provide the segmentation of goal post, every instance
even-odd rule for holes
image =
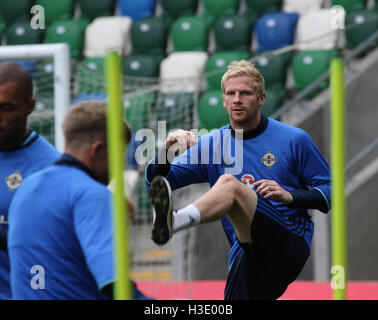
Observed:
[[[62,124],[65,116],[70,106],[70,61],[69,46],[64,43],[60,43],[56,44],[21,45],[4,46],[0,46],[0,60],[33,59],[52,58],[54,65],[53,71],[54,87],[54,116],[55,120],[54,125],[55,138],[54,139],[56,148],[62,152],[64,149],[64,138],[62,130]]]

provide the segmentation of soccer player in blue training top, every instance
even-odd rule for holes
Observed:
[[[106,130],[106,106],[102,103],[94,101],[81,103],[71,108],[67,114],[63,126],[65,141],[65,153],[51,166],[28,177],[20,187],[11,204],[9,211],[9,225],[8,248],[11,264],[11,287],[13,299],[107,299],[113,297],[113,284],[115,280],[113,268],[113,236],[111,202],[112,197],[107,187],[108,181],[108,170]],[[133,297],[137,299],[145,298],[137,289],[133,282]],[[124,126],[126,142],[130,140],[130,130],[125,121]]]
[[[223,227],[231,246],[229,257],[229,270],[225,291],[225,299],[277,299],[283,294],[289,284],[295,280],[309,256],[314,224],[306,209],[318,209],[325,213],[329,211],[330,195],[330,171],[328,165],[307,133],[302,130],[263,116],[260,112],[265,100],[263,75],[247,61],[235,61],[230,64],[222,79],[223,102],[229,116],[230,124],[196,140],[194,132],[179,130],[169,134],[165,143],[165,149],[146,167],[146,178],[154,211],[154,220],[152,234],[153,241],[158,244],[165,244],[177,230],[221,219]],[[188,206],[176,211],[172,210],[171,190],[191,184],[209,182],[211,189]],[[185,152],[174,159],[174,154],[188,148]]]
[[[33,87],[31,78],[27,71],[18,64],[9,62],[0,63],[0,250],[0,299],[11,299],[10,284],[10,269],[7,247],[8,219],[8,211],[11,200],[24,179],[31,174],[51,164],[60,157],[60,153],[52,145],[35,131],[27,128],[27,119],[33,110],[35,103],[33,96]]]

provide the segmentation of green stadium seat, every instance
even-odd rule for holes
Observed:
[[[16,21],[30,21],[31,14],[30,10],[33,4],[34,0],[0,0],[0,11],[2,18],[5,22],[8,27]]]
[[[208,44],[209,38],[209,27],[207,21],[203,17],[199,16],[185,16],[177,19],[172,25],[170,29],[170,34],[172,39],[173,45],[173,51],[207,51]]]
[[[198,104],[198,116],[200,123],[200,129],[204,128],[210,131],[210,130],[219,128],[229,123],[229,119],[228,114],[226,110],[223,105],[222,91],[219,89],[205,92],[199,99]]]
[[[278,89],[281,88],[285,88],[288,68],[290,64],[292,57],[292,52],[288,52],[278,55],[273,55],[268,52],[262,52],[255,56],[256,61],[254,63],[257,69],[261,72],[264,77],[265,81],[265,88],[274,88]]]
[[[346,15],[345,24],[346,29],[345,34],[348,48],[355,48],[365,40],[378,29],[378,12],[373,10],[358,10]],[[353,27],[349,29],[352,25],[359,25]]]
[[[79,7],[81,12],[81,16],[90,20],[90,21],[98,17],[105,16],[110,16],[114,15],[115,10],[116,6],[116,1],[114,0],[78,0]]]
[[[88,93],[105,93],[105,77],[104,73],[105,67],[105,63],[104,58],[100,57],[94,58],[86,58],[79,62],[76,68],[75,73],[76,75],[77,95]]]
[[[266,116],[270,116],[281,107],[284,101],[286,94],[286,90],[281,88],[282,89],[267,89],[265,90],[266,96],[265,102],[261,110],[262,114]]]
[[[47,60],[41,60],[37,62],[35,71],[33,74],[33,81],[35,85],[35,94],[37,97],[42,96],[42,97],[49,96],[53,96],[54,88],[54,80],[53,73],[54,69],[53,65],[53,61]]]
[[[144,220],[148,219],[148,220],[152,221],[153,217],[153,212],[151,204],[149,201],[149,194],[146,188],[146,179],[144,174],[140,174],[140,175],[137,181],[134,191],[134,195],[136,199],[136,214],[138,218]]]
[[[221,90],[221,80],[223,75],[226,71],[229,63],[235,60],[248,60],[250,57],[250,53],[247,51],[228,51],[226,52],[216,52],[211,56],[207,59],[205,66],[205,73],[207,81],[207,90]]]
[[[246,0],[246,5],[247,7],[244,14],[250,18],[251,22],[252,23],[253,23],[261,16],[266,13],[272,12],[281,11],[282,5],[282,0]]]
[[[328,70],[331,59],[337,56],[337,50],[307,50],[298,52],[293,58],[291,68],[293,76],[294,82],[294,89],[299,90],[303,90],[314,81],[318,79],[322,74]],[[328,86],[328,81],[324,81],[321,85],[308,95],[308,98],[313,98],[315,95]]]
[[[210,17],[211,20],[215,21],[219,18],[225,16],[233,15],[237,15],[239,8],[239,0],[203,0],[204,11],[203,15]]]
[[[166,22],[162,19],[154,18],[144,18],[139,20],[131,25],[130,32],[131,41],[133,49],[132,50],[132,54],[150,54],[165,55],[166,50],[167,46],[168,32],[168,26]]]
[[[78,58],[81,56],[84,44],[84,39],[86,24],[85,20],[61,20],[54,23],[47,27],[46,36],[46,43],[68,43],[70,46],[70,54],[71,58]]]
[[[348,13],[349,13],[356,10],[361,10],[365,8],[366,8],[367,0],[331,0],[331,7],[337,5],[343,6],[347,14]]]
[[[0,37],[1,37],[3,33],[6,29],[6,25],[4,21],[3,22],[0,15]]]
[[[135,96],[124,100],[124,114],[127,121],[130,125],[133,131],[137,131],[144,128],[148,128],[148,115],[151,114],[149,107],[154,105],[155,99],[155,95],[153,92],[149,92],[149,93],[142,95]]]
[[[43,42],[44,38],[44,30],[40,29],[32,29],[29,22],[15,22],[6,30],[6,41],[7,45],[15,45],[34,44],[38,44]]]
[[[216,47],[216,51],[249,51],[251,46],[252,38],[252,26],[249,20],[246,16],[238,15],[234,15],[232,16],[222,17],[217,20],[214,24],[214,34]]]
[[[75,7],[75,0],[53,0],[55,1],[47,0],[37,0],[36,5],[40,5],[44,8],[45,18],[45,23],[47,26],[56,21],[60,20],[71,19],[73,15]]]
[[[160,93],[157,98],[156,103],[156,107],[155,109],[157,121],[166,121],[166,127],[167,133],[173,129],[181,128],[179,129],[189,130],[193,128],[193,108],[194,94],[192,93],[178,92],[176,93]]]
[[[163,18],[166,18],[173,22],[174,21],[181,16],[194,15],[196,14],[198,7],[199,0],[179,0],[181,1],[173,0],[161,0],[160,2],[163,9]]]

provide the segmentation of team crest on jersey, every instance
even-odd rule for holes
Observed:
[[[13,191],[19,187],[23,181],[23,179],[20,172],[18,171],[16,171],[5,178],[5,181],[10,191]]]
[[[276,163],[278,159],[277,158],[271,151],[267,151],[261,159],[261,162],[269,169]]]
[[[241,182],[248,186],[251,190],[252,189],[254,188],[253,184],[255,181],[255,177],[254,179],[253,175],[249,174],[244,174],[241,178]]]

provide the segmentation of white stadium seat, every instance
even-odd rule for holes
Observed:
[[[337,26],[341,26],[344,22],[345,18],[345,11],[342,9],[336,12],[332,9],[320,9],[320,10],[309,12],[300,16],[297,26],[295,43],[298,47],[299,50],[328,50],[336,48],[337,42],[343,40],[338,38]],[[309,40],[314,39],[314,42]]]
[[[204,68],[208,57],[207,52],[197,51],[184,51],[182,52],[171,52],[166,58],[162,60],[160,67],[160,76],[162,83],[161,91],[164,93],[173,92],[194,92],[198,90],[202,84]],[[184,82],[184,78],[186,78]]]
[[[122,16],[111,16],[107,17],[99,17],[93,20],[87,27],[85,35],[85,42],[84,53],[85,57],[104,57],[109,49],[117,50],[121,55],[128,55],[131,51],[129,31],[132,21],[130,17]]]
[[[314,11],[321,9],[324,0],[284,0],[283,5],[283,9],[281,9],[285,12],[295,12],[301,15],[305,14],[309,12]]]

